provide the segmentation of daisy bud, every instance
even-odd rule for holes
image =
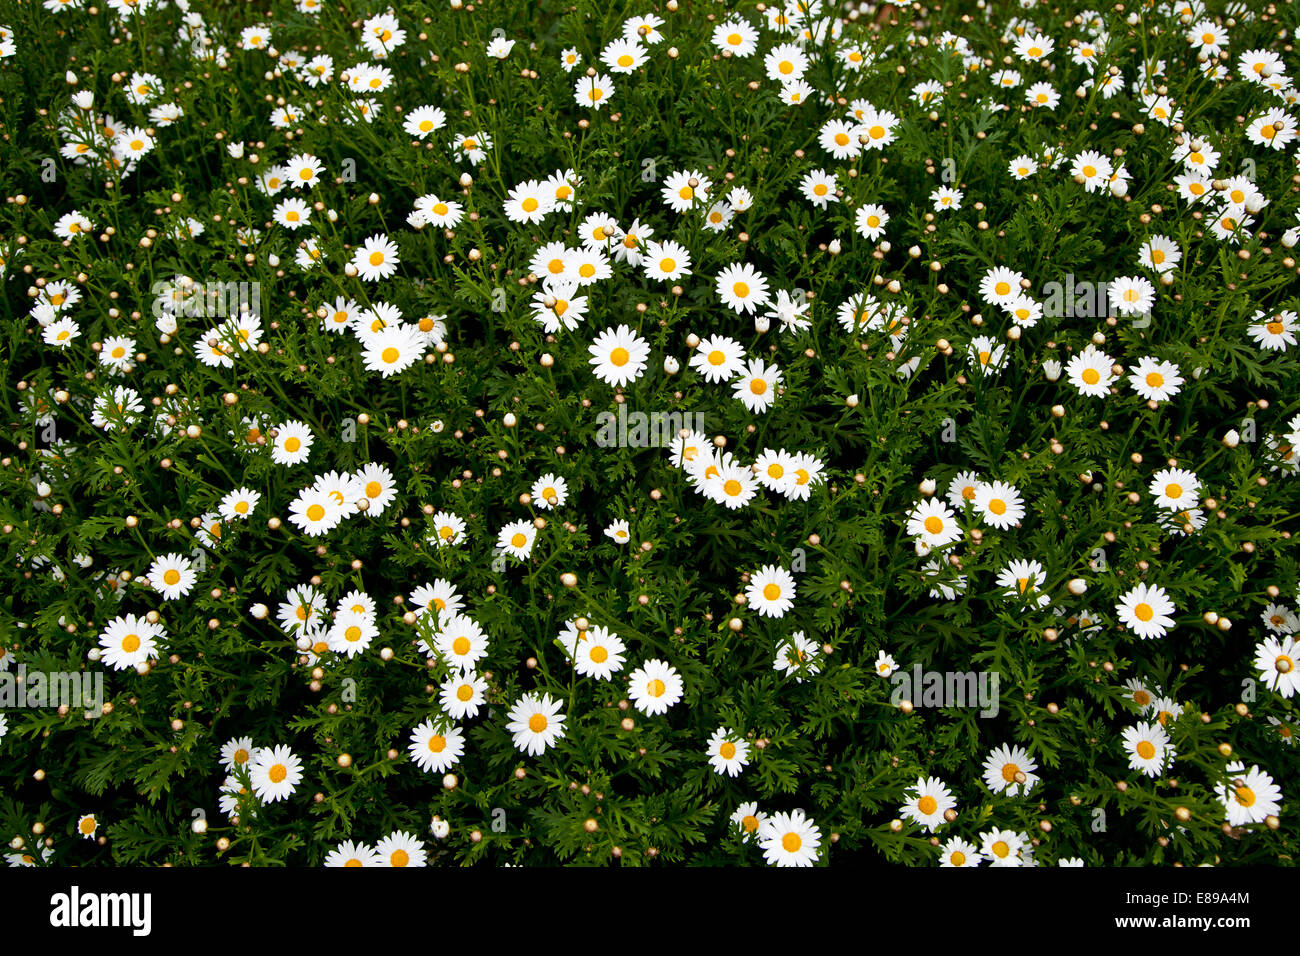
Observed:
[[[930,478],[926,478],[919,483],[919,490],[922,495],[931,496],[935,493],[936,487],[936,482]]]
[[[266,604],[259,603],[254,605],[250,608],[250,613],[256,620],[265,620],[269,613],[269,609]]]
[[[1054,417],[1061,418],[1065,416],[1065,408],[1061,405],[1058,404],[1051,407],[1051,412]]]
[[[835,256],[840,254],[842,248],[839,239],[834,239],[828,244],[827,249],[830,255]]]
[[[344,270],[345,274],[349,277],[356,277],[359,270],[350,262],[345,265]]]
[[[445,789],[452,790],[456,788],[458,784],[458,779],[456,775],[448,773],[450,774],[445,775],[442,782]]]
[[[554,364],[554,357],[549,353],[543,353],[540,357],[539,361],[542,366],[548,368],[552,367]]]
[[[576,575],[570,572],[567,572],[561,575],[561,583],[567,588],[572,588],[576,586],[577,582]]]
[[[445,839],[449,834],[450,830],[449,823],[436,816],[431,819],[430,829],[433,836],[438,840]]]
[[[274,254],[268,254],[268,264],[273,268],[280,266],[280,260],[278,256]]]
[[[1222,443],[1225,447],[1232,448],[1237,447],[1240,441],[1240,434],[1234,429],[1227,432],[1222,439]]]
[[[663,367],[665,374],[674,375],[680,371],[680,363],[674,356],[666,356],[663,363]]]
[[[770,321],[765,315],[756,315],[755,317],[754,324],[756,332],[760,334],[765,333],[770,330]]]
[[[1043,362],[1043,370],[1045,378],[1049,381],[1056,382],[1059,378],[1062,371],[1062,364],[1053,360],[1048,360]]]
[[[891,293],[898,293],[901,289],[901,285],[897,279],[889,281],[886,287]]]
[[[1300,230],[1294,229],[1289,229],[1281,236],[1281,243],[1285,248],[1290,249],[1294,247],[1300,239]]]
[[[743,626],[743,621],[739,618],[731,618],[728,623],[729,628],[734,632],[738,632],[742,630]]]
[[[699,345],[700,341],[699,337],[695,333],[690,333],[685,340],[689,348],[695,348]]]
[[[678,49],[675,46],[668,49],[667,54],[670,59],[677,59],[679,55]],[[670,10],[676,10],[676,4],[674,0],[669,7]]]
[[[473,182],[473,178],[467,171],[459,176],[459,184],[464,188],[469,188]]]
[[[1203,615],[1203,620],[1208,624],[1212,626],[1217,624],[1219,617],[1215,611],[1206,611]]]
[[[517,417],[512,413],[508,412],[503,417],[503,423],[505,427],[512,428],[516,426],[517,422]]]
[[[847,397],[845,403],[850,408],[856,408],[859,404],[859,397],[856,393]]]
[[[1227,743],[1223,743],[1217,748],[1220,755],[1226,758],[1231,756],[1233,752],[1231,745]]]
[[[1007,338],[1013,341],[1019,340],[1021,336],[1021,327],[1013,325],[1006,333]]]
[[[903,824],[901,820],[896,818],[890,822],[889,827],[892,832],[899,833],[903,828]]]
[[[921,539],[917,539],[915,543],[915,551],[918,556],[925,557],[932,551],[931,546]]]
[[[1225,632],[1231,628],[1232,622],[1227,617],[1222,617],[1218,620],[1217,625],[1218,629]]]
[[[1117,179],[1110,184],[1110,191],[1113,196],[1120,198],[1124,197],[1128,191],[1128,186],[1126,181],[1122,179]]]
[[[1087,591],[1087,582],[1080,578],[1073,578],[1067,584],[1067,588],[1072,595],[1079,596],[1083,594]]]

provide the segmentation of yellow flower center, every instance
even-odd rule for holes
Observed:
[[[516,548],[522,548],[526,542],[526,536],[520,532],[516,532],[511,539],[512,546]]]
[[[287,768],[282,764],[276,764],[269,770],[268,777],[271,782],[277,784],[283,782],[287,776]]]
[[[736,752],[736,748],[734,744],[728,741],[722,744],[719,749],[719,754],[726,760],[732,760],[735,756]]]
[[[1156,751],[1154,746],[1150,741],[1143,740],[1138,743],[1136,747],[1136,752],[1139,757],[1144,760],[1151,760],[1154,756]]]
[[[781,595],[781,590],[778,584],[772,583],[768,583],[764,588],[762,593],[764,598],[769,601],[776,601]]]
[[[1094,385],[1098,383],[1100,379],[1100,374],[1096,369],[1088,368],[1081,373],[1081,377],[1084,382],[1089,385]]]
[[[666,684],[661,680],[657,678],[649,681],[646,686],[647,693],[651,696],[657,698],[663,696],[666,691]]]
[[[802,840],[798,834],[792,832],[785,834],[782,838],[782,845],[783,849],[790,853],[795,853],[802,847]]]
[[[132,633],[125,636],[121,644],[121,649],[127,653],[133,653],[137,651],[141,645],[141,640],[137,634]]]
[[[545,715],[538,713],[533,715],[529,718],[528,725],[529,729],[534,733],[540,733],[546,730],[548,725],[548,721]]]
[[[927,532],[933,535],[938,534],[944,529],[944,523],[941,518],[931,515],[924,520],[924,527]]]
[[[163,580],[166,585],[173,586],[179,582],[181,575],[176,569],[168,569],[163,575]]]
[[[1149,622],[1154,617],[1154,609],[1148,604],[1144,602],[1138,604],[1134,610],[1134,614],[1140,621]]]
[[[314,522],[322,520],[325,514],[325,508],[319,504],[312,504],[307,508],[306,513],[307,518]]]
[[[382,351],[381,356],[381,360],[386,364],[392,364],[396,362],[400,356],[399,350],[395,347],[389,346]]]

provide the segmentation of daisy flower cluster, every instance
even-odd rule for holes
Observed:
[[[1252,0],[1092,8],[1003,1],[931,9],[803,0],[694,12],[675,0],[532,24],[520,5],[453,3],[418,13],[381,4],[340,20],[314,0],[274,0],[241,10],[190,2],[47,0],[0,27],[0,98],[7,104],[0,265],[6,341],[0,672],[57,671],[102,679],[104,695],[0,712],[0,777],[7,790],[50,778],[44,847],[14,846],[8,862],[369,866],[708,863],[810,867],[862,860],[924,866],[1234,865],[1290,859],[1289,782],[1297,776],[1300,471],[1297,63],[1278,9]],[[216,796],[226,827],[175,816]]]

